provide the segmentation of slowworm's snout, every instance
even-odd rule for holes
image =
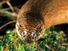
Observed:
[[[18,35],[21,39],[27,41],[25,40],[35,41],[39,39],[40,39],[41,36],[39,36],[43,34],[42,30],[43,32],[43,29],[41,25],[39,26],[37,25],[36,27],[32,27],[28,26],[28,29],[26,25],[25,27],[27,28],[20,27],[20,25],[17,21],[16,27],[17,33]],[[30,27],[30,28],[29,29],[29,27]]]

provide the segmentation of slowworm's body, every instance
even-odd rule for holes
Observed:
[[[68,23],[68,0],[28,0],[22,7],[19,12],[18,17],[17,15],[17,20],[16,24],[17,32],[20,38],[24,40],[28,40],[35,41],[39,39],[43,34],[46,29],[51,27],[52,26],[60,24]]]

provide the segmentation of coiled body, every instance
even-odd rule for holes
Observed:
[[[17,32],[19,36],[22,40],[26,40],[35,41],[41,38],[41,37],[44,33],[44,31],[52,26],[60,24],[68,23],[68,0],[28,0],[22,7],[19,12],[17,18],[16,26]]]

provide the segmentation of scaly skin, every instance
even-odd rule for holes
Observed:
[[[44,31],[52,26],[60,24],[68,23],[68,0],[28,0],[22,7],[19,12],[17,18],[16,27],[17,33],[22,40],[29,41],[27,40],[31,41],[35,41],[41,38],[44,33]]]

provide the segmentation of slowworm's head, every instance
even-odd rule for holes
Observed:
[[[40,38],[42,35],[44,31],[43,30],[43,26],[44,28],[42,19],[36,17],[31,15],[32,14],[27,14],[27,15],[20,17],[17,19],[16,26],[17,33],[22,40],[29,41],[37,41],[39,38],[40,40]]]

